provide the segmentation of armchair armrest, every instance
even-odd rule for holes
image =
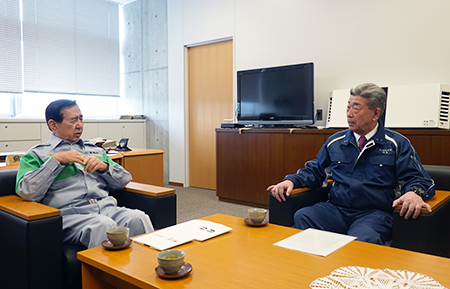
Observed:
[[[426,201],[425,202],[429,204],[433,212],[435,210],[445,203],[450,199],[450,191],[438,190],[435,191],[435,196]],[[430,212],[424,208],[422,208],[421,213],[424,214],[430,214]],[[402,205],[399,205],[395,207],[395,210],[401,211]]]
[[[44,205],[39,203],[23,201],[20,197],[14,195],[0,196],[0,231],[6,233],[8,238],[0,238],[0,248],[7,248],[2,255],[2,262],[0,262],[0,275],[2,282],[2,286],[10,288],[29,288],[30,284],[35,288],[56,288],[61,285],[62,268],[61,270],[62,258],[62,218],[59,210]]]
[[[17,196],[11,195],[0,197],[0,210],[4,211],[23,219],[29,221],[51,217],[60,215],[60,210],[38,203],[34,202],[26,201]]]
[[[450,257],[450,191],[436,190],[436,195],[426,202],[433,208],[431,213],[423,209],[421,215],[416,219],[411,218],[407,220],[400,216],[398,207],[394,210],[393,235],[393,240],[391,246],[393,247],[446,257]]]
[[[291,196],[296,194],[305,192],[313,190],[314,189],[308,188],[296,188],[298,189],[293,189],[292,193],[291,191]],[[332,179],[328,179],[327,182],[327,186],[333,184],[333,180]],[[331,188],[330,186],[329,188]]]
[[[166,188],[157,186],[133,182],[130,182],[124,189],[109,193],[117,199],[119,205],[132,209],[138,209],[146,213],[150,218],[155,229],[159,229],[176,224],[176,198],[175,189]]]
[[[134,182],[129,182],[125,188],[125,190],[131,192],[136,193],[153,196],[155,197],[173,194],[175,193],[175,189],[172,189],[158,186],[140,183]]]
[[[302,188],[293,190],[292,194],[290,196],[286,196],[286,202],[280,202],[274,197],[269,192],[269,222],[271,223],[290,227],[294,225],[294,221],[293,217],[296,211],[301,208],[313,205],[318,202],[322,202],[327,201],[329,191],[333,182],[329,181],[327,186],[319,188],[314,189]]]

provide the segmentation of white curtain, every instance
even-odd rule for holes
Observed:
[[[24,91],[31,92],[62,93],[90,95],[119,96],[119,42],[118,19],[118,5],[102,0],[23,0],[23,43],[24,65]]]

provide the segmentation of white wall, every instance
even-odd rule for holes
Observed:
[[[234,33],[234,0],[216,0],[212,1],[202,0],[168,0],[168,17],[169,74],[169,165],[170,163],[169,181],[189,185],[189,178],[186,169],[188,166],[187,154],[188,142],[186,138],[188,126],[186,117],[187,103],[187,96],[184,95],[185,88],[184,80],[185,74],[184,59],[185,47],[224,38],[232,37]]]
[[[395,0],[364,1],[342,0],[338,1],[320,0],[294,0],[288,1],[254,0],[236,1],[236,25],[235,36],[236,66],[237,70],[275,65],[279,65],[312,61],[315,63],[315,95],[317,108],[326,108],[329,92],[334,89],[349,88],[364,82],[373,82],[383,86],[424,83],[450,83],[450,58],[448,53],[450,24],[447,18],[450,10],[450,1]]]
[[[169,100],[168,104],[169,122],[169,182],[174,182],[185,183],[185,151],[184,110],[184,59],[183,57],[184,51],[182,39],[183,34],[182,31],[182,0],[168,0],[168,66],[168,88]]]
[[[448,15],[450,11],[450,1],[444,0],[425,1],[421,0],[342,0],[338,1],[322,0],[214,0],[168,0],[169,26],[175,22],[179,24],[178,34],[172,34],[169,28],[169,76],[175,71],[179,74],[177,79],[169,82],[170,102],[184,103],[183,80],[183,61],[170,61],[172,55],[181,55],[184,46],[225,37],[233,37],[235,70],[308,62],[312,61],[315,65],[315,106],[327,110],[329,91],[336,89],[349,88],[364,82],[373,82],[383,86],[428,83],[443,83],[450,84],[450,56],[448,52],[450,44]],[[174,153],[171,145],[170,181],[186,183],[184,168],[185,154],[180,149]],[[184,128],[184,115],[172,115],[170,130],[170,143],[183,144],[185,135],[179,135],[179,130]],[[172,17],[176,11],[178,18]],[[172,134],[173,128],[177,135]]]
[[[182,0],[183,6],[182,23],[183,21],[183,45],[190,45],[222,38],[233,36],[234,32],[234,0],[216,0],[212,1],[202,0]]]

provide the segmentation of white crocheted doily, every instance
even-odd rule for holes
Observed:
[[[350,266],[346,267],[342,267],[335,270],[328,276],[314,280],[310,285],[310,288],[319,288],[323,289],[328,288],[346,288],[350,289],[354,288],[363,289],[369,288],[392,289],[409,289],[426,289],[445,288],[439,282],[428,276],[419,273],[411,272],[405,270],[375,269],[365,267]]]

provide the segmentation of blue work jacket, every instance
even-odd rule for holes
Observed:
[[[425,192],[424,200],[431,198],[435,193],[434,182],[424,169],[415,150],[407,138],[397,132],[384,128],[380,122],[375,136],[368,140],[364,149],[360,152],[353,132],[348,129],[332,135],[321,148],[315,160],[307,162],[304,169],[299,170],[296,174],[288,175],[285,179],[293,182],[295,188],[305,187],[316,188],[324,185],[330,175],[334,182],[329,194],[329,202],[341,207],[359,210],[368,210],[375,209],[389,212],[393,210],[392,203],[396,197],[409,191],[414,187],[421,187]]]

